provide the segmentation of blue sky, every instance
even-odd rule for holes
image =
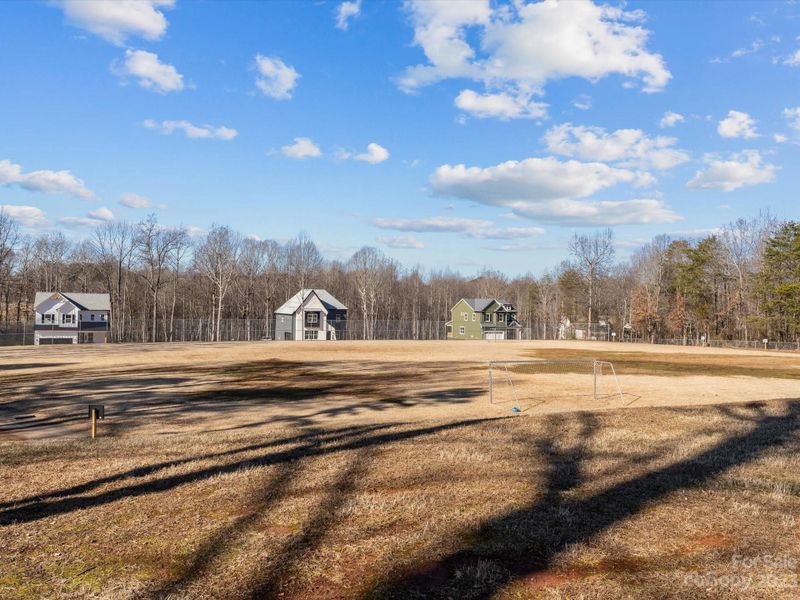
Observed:
[[[375,245],[404,264],[473,272],[487,266],[511,273],[540,272],[565,258],[567,241],[574,232],[611,225],[622,257],[655,234],[696,235],[766,209],[783,218],[800,218],[796,197],[800,182],[800,4],[785,2],[694,3],[486,2],[191,2],[151,0],[116,2],[0,2],[0,204],[31,232],[60,229],[76,240],[90,235],[92,226],[110,219],[139,220],[154,210],[163,224],[186,226],[199,235],[214,223],[228,224],[249,236],[285,240],[305,230],[330,258],[345,259],[362,245]]]

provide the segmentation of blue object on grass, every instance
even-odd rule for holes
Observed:
[[[512,412],[519,413],[521,412],[521,409],[518,407],[513,407],[512,410]]]

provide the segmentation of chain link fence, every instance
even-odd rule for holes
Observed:
[[[0,322],[0,346],[21,345],[33,345],[34,341],[33,324],[24,322]]]
[[[358,320],[349,320],[337,333],[337,340],[447,340],[446,320],[383,320],[368,323]],[[215,323],[209,319],[176,319],[171,322],[157,321],[156,342],[213,342]],[[223,319],[220,323],[220,341],[250,341],[271,340],[274,336],[274,323],[269,323],[261,319]],[[663,338],[655,340],[656,344],[726,348],[785,350],[800,351],[800,340],[791,342],[769,341],[765,345],[763,340],[689,340]],[[21,345],[31,345],[35,342],[33,324],[28,322],[0,322],[0,346]],[[126,320],[121,331],[112,331],[112,341],[130,343],[151,342],[152,330],[149,321],[135,320]],[[518,332],[521,340],[542,340],[539,329],[523,328]],[[597,341],[613,340],[605,326],[594,336]],[[651,343],[649,338],[627,338],[616,343]]]

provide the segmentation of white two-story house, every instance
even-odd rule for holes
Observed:
[[[66,344],[89,343],[105,343],[109,341],[111,312],[109,294],[93,293],[36,292],[34,304],[35,315],[34,332],[34,344]]]
[[[343,304],[324,289],[304,289],[299,292],[275,311],[275,326],[276,340],[333,340],[346,338],[347,308]]]

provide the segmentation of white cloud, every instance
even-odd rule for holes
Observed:
[[[189,225],[185,227],[187,234],[191,237],[202,237],[208,234],[208,230],[207,229],[194,225]]]
[[[719,122],[717,130],[720,136],[724,138],[736,138],[751,139],[758,136],[755,125],[755,121],[748,113],[732,110],[730,110],[727,117]]]
[[[321,156],[321,150],[310,138],[304,137],[294,138],[294,144],[282,146],[281,149],[281,153],[288,157],[298,159],[303,159],[311,157],[317,157]]]
[[[662,128],[669,128],[673,127],[677,124],[685,121],[685,117],[681,114],[671,111],[666,111],[658,124]]]
[[[0,212],[10,216],[22,225],[28,227],[34,227],[44,225],[48,222],[43,211],[36,207],[21,205],[9,205],[0,205]]]
[[[403,91],[413,92],[424,86],[449,78],[464,78],[482,82],[487,92],[522,95],[541,93],[548,81],[578,76],[594,82],[613,73],[642,80],[644,92],[662,91],[671,77],[661,56],[647,50],[648,33],[638,22],[645,16],[642,11],[626,12],[620,8],[594,4],[587,0],[564,2],[519,2],[494,6],[487,0],[468,2],[410,0],[407,5],[414,30],[414,41],[425,53],[427,63],[408,67],[396,81]]]
[[[128,36],[137,36],[152,41],[162,38],[167,29],[168,23],[162,10],[171,8],[176,4],[173,0],[57,0],[55,4],[62,9],[67,20],[70,24],[96,35],[116,45],[123,45]]]
[[[97,209],[88,213],[88,217],[102,221],[113,221],[115,218],[111,210],[105,207],[101,207]]]
[[[783,64],[794,67],[800,66],[800,49],[792,54],[783,61]]]
[[[558,199],[539,203],[525,203],[521,202],[509,204],[513,211],[520,216],[545,222],[551,222],[563,225],[586,226],[609,225],[642,224],[672,222],[682,219],[659,199],[638,199],[615,201],[597,200]]]
[[[269,57],[258,54],[256,57],[256,68],[259,74],[256,79],[256,85],[263,94],[274,99],[291,99],[298,80],[301,76],[293,67],[286,64],[279,58],[275,57]]]
[[[690,159],[686,152],[673,148],[677,140],[671,137],[649,137],[640,129],[621,129],[609,133],[598,127],[575,126],[567,123],[553,127],[547,131],[543,139],[549,151],[558,154],[593,161],[616,162],[622,165],[647,169],[652,168],[661,170],[669,169]]]
[[[784,109],[782,113],[783,116],[788,122],[789,127],[799,132],[800,132],[800,106],[797,107]]]
[[[368,144],[366,152],[354,155],[355,160],[363,161],[372,164],[377,164],[389,159],[389,153],[387,149],[374,142]]]
[[[707,154],[704,158],[707,168],[703,170],[698,170],[692,179],[686,184],[689,189],[711,189],[729,192],[745,186],[761,184],[774,181],[777,167],[771,164],[762,162],[762,158],[759,152],[755,150],[746,150],[739,153],[732,154],[728,160],[723,160],[712,154]]]
[[[715,235],[719,235],[723,233],[723,228],[719,227],[710,227],[708,228],[697,228],[683,229],[669,232],[669,236],[676,236],[694,238],[700,238]]]
[[[750,46],[738,48],[725,57],[716,57],[710,60],[710,62],[715,64],[730,63],[732,60],[741,58],[748,55],[754,54],[766,47],[765,42],[759,39],[757,39],[750,44]],[[772,36],[769,42],[776,43],[780,42],[780,36]]]
[[[632,171],[612,167],[598,162],[584,163],[573,160],[561,161],[552,157],[542,158],[530,158],[520,161],[508,161],[495,166],[484,168],[460,165],[441,165],[433,174],[430,181],[433,189],[438,195],[459,197],[487,204],[504,205],[512,201],[541,201],[569,197],[587,197],[602,189],[621,183],[638,183],[638,175]]]
[[[643,199],[612,201],[583,200],[599,191],[621,183],[637,185],[651,183],[652,179],[648,175],[595,162],[585,163],[573,160],[563,161],[549,157],[510,161],[488,168],[442,165],[430,177],[431,188],[436,195],[455,197],[489,205],[506,207],[518,216],[530,219],[576,225],[648,223],[673,221],[679,218],[658,199]]]
[[[152,202],[152,200],[144,196],[133,193],[124,193],[120,200],[120,204],[130,208],[138,209],[161,208],[165,208],[165,205]]]
[[[777,143],[785,143],[787,142],[789,138],[785,134],[779,133],[775,133],[773,136],[773,140]]]
[[[102,207],[90,212],[87,215],[82,217],[70,216],[59,218],[58,223],[68,227],[94,227],[114,220],[115,216],[108,208]]]
[[[548,104],[544,103],[533,101],[531,95],[521,94],[512,95],[506,92],[480,94],[472,90],[461,90],[455,101],[455,105],[460,109],[478,118],[498,118],[502,120],[521,118],[536,119],[546,117]]]
[[[121,76],[131,76],[137,78],[138,84],[143,88],[162,93],[174,92],[183,90],[185,86],[182,75],[171,65],[160,62],[159,57],[154,53],[141,50],[126,49],[125,58],[123,65],[114,65],[112,69],[115,73]]]
[[[378,236],[376,240],[382,243],[389,247],[400,249],[423,249],[425,246],[423,242],[412,235],[406,236]]]
[[[573,102],[573,106],[580,110],[589,110],[592,106],[592,97],[586,94],[580,94]]]
[[[734,50],[731,54],[731,58],[737,58],[758,52],[758,51],[764,47],[764,43],[760,40],[756,40],[752,42],[750,47],[745,47]]]
[[[336,17],[336,27],[342,30],[348,30],[350,20],[359,16],[361,7],[361,0],[342,1],[337,8]]]
[[[519,239],[524,239],[544,233],[544,229],[537,227],[498,227],[490,220],[455,217],[429,217],[412,219],[398,218],[400,219],[376,218],[372,220],[372,224],[383,229],[421,233],[426,232],[443,232],[462,233],[471,238],[478,239],[502,239],[506,240]]]
[[[372,224],[380,228],[400,231],[421,232],[466,232],[488,227],[493,225],[492,221],[477,219],[473,219],[458,217],[431,217],[427,218],[408,219],[404,218],[395,219],[383,218],[376,218],[372,220]]]
[[[75,196],[83,199],[90,200],[94,198],[94,193],[87,189],[83,181],[72,175],[69,170],[56,171],[40,170],[23,173],[21,165],[12,163],[8,160],[0,160],[0,185],[17,185],[23,189],[50,194],[62,194]]]
[[[544,229],[540,227],[491,227],[478,231],[471,232],[468,236],[481,239],[489,239],[508,240],[525,239],[545,233]]]
[[[187,137],[193,139],[218,139],[228,141],[233,140],[238,134],[238,130],[223,126],[216,127],[208,125],[197,126],[186,120],[170,120],[159,122],[149,119],[143,122],[143,126],[149,129],[157,130],[161,133],[168,135],[177,130],[182,130]]]
[[[511,243],[495,245],[486,247],[487,250],[501,252],[532,252],[541,249],[539,245],[522,242],[513,242]]]

